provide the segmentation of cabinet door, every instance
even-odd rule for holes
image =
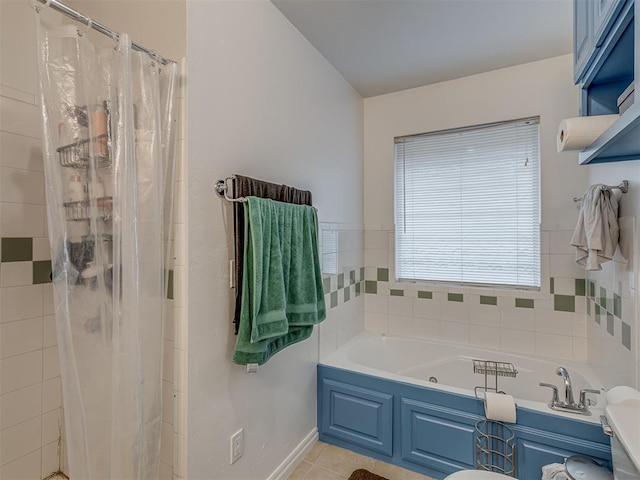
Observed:
[[[389,456],[392,455],[393,396],[385,393],[332,380],[323,379],[320,416],[319,423],[321,433],[335,437]]]
[[[594,3],[601,0],[574,0],[574,79],[575,83],[579,83],[587,67],[594,55],[595,47],[593,33],[594,35],[593,26]]]
[[[613,24],[616,17],[624,5],[626,0],[595,0],[593,12],[593,33],[595,47],[600,47],[603,43],[608,32]]]
[[[464,412],[460,412],[444,407],[430,404],[410,399],[402,398],[401,403],[401,447],[402,459],[441,472],[446,475],[461,470],[474,468],[474,456],[475,418]]]

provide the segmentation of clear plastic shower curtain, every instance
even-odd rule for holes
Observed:
[[[44,135],[46,194],[56,320],[61,368],[67,450],[71,479],[156,479],[159,475],[162,410],[161,401],[163,333],[175,146],[176,64],[163,65],[147,55],[132,50],[129,37],[124,33],[111,47],[97,47],[73,25],[50,26],[38,16],[39,56]]]

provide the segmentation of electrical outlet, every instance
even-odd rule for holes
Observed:
[[[230,437],[230,464],[234,463],[242,456],[244,452],[244,448],[243,429],[241,429]]]

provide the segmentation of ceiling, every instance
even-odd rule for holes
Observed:
[[[271,0],[275,5],[302,34],[306,37],[363,97],[373,96],[439,82],[561,55],[572,52],[572,0]]]

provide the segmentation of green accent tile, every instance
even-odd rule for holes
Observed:
[[[607,309],[606,290],[605,288],[601,287],[600,288],[600,293],[599,304],[605,309]]]
[[[522,308],[528,308],[533,309],[534,307],[534,300],[532,299],[516,298],[515,301],[515,307]]]
[[[323,279],[323,290],[325,294],[330,292],[331,279],[330,277],[326,277],[324,278]]]
[[[612,314],[608,313],[607,314],[607,321],[606,328],[608,333],[612,336],[614,336],[614,318]]]
[[[170,269],[168,272],[167,285],[167,299],[174,299],[174,271]]]
[[[390,289],[390,296],[404,296],[404,290],[398,289]]]
[[[352,285],[356,283],[355,276],[355,270],[351,270],[350,273],[350,285]]]
[[[585,296],[586,292],[586,288],[585,279],[575,279],[575,295],[578,296]]]
[[[621,319],[622,317],[622,307],[621,296],[614,294],[613,302],[613,306],[614,314],[617,317]]]
[[[338,292],[336,291],[330,293],[330,306],[331,308],[335,308],[338,304]]]
[[[464,301],[463,294],[452,293],[448,293],[448,301],[455,302],[462,302]]]
[[[587,300],[586,306],[586,310],[587,316],[591,316],[592,305],[592,301],[589,297]]]
[[[355,295],[356,297],[360,296],[361,292],[361,286],[362,282],[359,282],[355,284]]]
[[[550,293],[553,294],[554,294],[555,287],[554,283],[554,279],[552,276],[550,279]]]
[[[557,311],[571,312],[575,312],[575,296],[569,295],[554,295],[554,310]]]
[[[433,293],[428,291],[418,291],[418,298],[427,299],[432,299],[433,297]]]
[[[9,237],[1,239],[1,262],[31,261],[33,258],[33,238],[19,238]]]
[[[380,281],[388,281],[389,279],[389,269],[387,268],[378,268],[377,271],[377,280]]]
[[[481,295],[480,298],[480,304],[485,305],[491,305],[496,306],[497,304],[497,297],[495,296],[485,296]]]
[[[33,284],[42,284],[51,282],[51,275],[52,271],[51,266],[51,261],[47,260],[48,261],[38,261],[32,262]]]
[[[363,281],[365,278],[365,267],[361,267],[360,270],[360,281]]]
[[[591,297],[594,298],[595,296],[595,283],[594,281],[590,281],[589,284],[589,292]]]
[[[350,286],[347,286],[347,287],[343,289],[343,294],[344,302],[346,302],[350,301]]]
[[[365,293],[370,294],[376,294],[377,292],[377,283],[376,281],[366,280],[365,283]]]
[[[600,325],[601,323],[601,315],[600,313],[596,313],[594,316],[594,319],[596,323]],[[597,304],[596,307],[598,307]]]
[[[629,325],[624,322],[622,322],[621,334],[622,340],[622,345],[630,351],[631,349],[631,329],[630,325]]]
[[[340,273],[342,274],[338,274],[337,283],[338,289],[340,289],[344,288],[344,273]]]

